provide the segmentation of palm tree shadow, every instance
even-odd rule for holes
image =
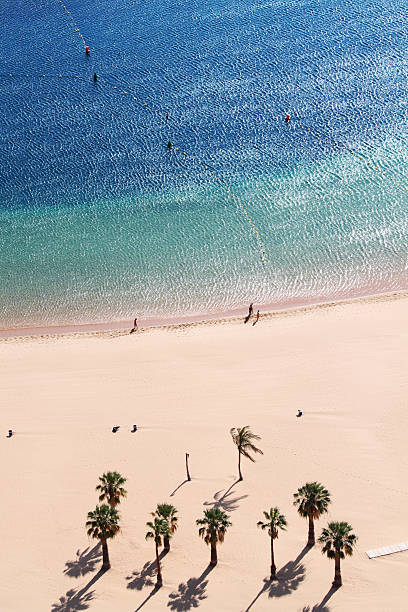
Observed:
[[[51,612],[70,612],[86,610],[89,607],[90,603],[94,598],[94,591],[89,592],[81,595],[80,592],[75,589],[70,589],[65,595],[60,597],[58,602],[52,605]]]
[[[188,479],[185,479],[183,482],[178,485],[170,495],[170,496],[174,496],[177,491],[186,483],[189,482]]]
[[[222,495],[223,490],[219,490],[213,495],[214,501],[208,502],[204,502],[204,506],[211,506],[215,508],[219,508],[224,511],[232,511],[236,510],[239,506],[239,502],[244,499],[248,497],[248,495],[244,495],[233,497],[232,489],[240,480],[236,480]]]
[[[312,548],[311,546],[307,545],[305,545],[301,552],[300,552],[296,558],[293,563],[298,564],[303,558]]]
[[[87,592],[94,583],[104,574],[106,570],[102,569],[81,589],[71,589],[63,596],[59,597],[59,602],[52,605],[51,612],[75,612],[85,610],[90,606],[89,602],[93,600],[95,591]]]
[[[95,570],[95,567],[102,557],[100,543],[97,543],[94,548],[90,549],[89,547],[85,548],[82,552],[78,549],[76,552],[76,561],[67,561],[65,565],[64,574],[65,574],[71,577],[77,578]]]
[[[311,548],[306,545],[294,561],[289,561],[277,572],[276,579],[272,581],[268,578],[263,579],[264,585],[246,609],[245,612],[248,612],[262,594],[267,593],[269,598],[280,597],[288,595],[298,588],[298,587],[305,578],[305,566],[300,562],[310,549]]]
[[[205,579],[213,568],[210,564],[198,578],[191,578],[185,583],[180,583],[178,587],[178,591],[170,594],[167,605],[172,611],[181,612],[186,612],[192,608],[195,608],[199,606],[201,601],[207,598],[206,589],[209,581]]]
[[[153,589],[144,601],[136,608],[135,612],[138,612],[150,599],[161,587],[156,585],[155,585]]]
[[[302,612],[328,612],[331,610],[330,609],[326,604],[338,589],[340,587],[334,587],[332,586],[326,594],[320,603],[321,604],[317,604],[312,607],[308,606],[303,607]]]
[[[139,571],[137,570],[132,573],[132,575],[125,577],[128,582],[127,587],[129,589],[143,590],[142,589],[147,586],[154,586],[153,578],[156,576],[157,572],[156,561],[151,562],[149,561],[144,564],[143,568]]]

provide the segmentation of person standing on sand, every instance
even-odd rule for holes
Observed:
[[[134,322],[133,327],[130,333],[133,333],[138,330],[137,317],[134,320]]]
[[[253,326],[257,324],[256,323],[259,321],[260,315],[260,314],[259,310],[257,310],[256,319],[253,324]]]

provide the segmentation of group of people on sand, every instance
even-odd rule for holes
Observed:
[[[253,303],[251,303],[249,307],[248,315],[246,317],[244,321],[244,323],[247,323],[252,316],[253,314]],[[260,312],[258,309],[255,317],[255,321],[253,323],[253,327],[259,320],[260,316]]]
[[[248,314],[243,322],[247,323],[252,316],[253,314],[253,303],[251,303],[249,307],[249,311]],[[133,327],[130,331],[131,334],[137,331],[138,330],[137,317],[134,320]],[[256,315],[255,314],[255,319],[253,323],[253,327],[258,322],[260,317],[260,312],[258,308]]]
[[[130,431],[133,433],[135,433],[138,429],[137,425],[135,423]],[[117,433],[118,429],[119,431],[120,426],[113,426],[112,431],[112,433]]]

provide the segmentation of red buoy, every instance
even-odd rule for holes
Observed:
[[[86,54],[89,54],[90,52],[89,46],[86,46],[85,48]]]
[[[290,119],[290,115],[288,114],[286,114],[285,120],[287,123]]]

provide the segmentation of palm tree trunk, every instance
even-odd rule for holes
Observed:
[[[307,545],[308,543],[308,546],[314,546],[315,542],[315,534],[313,517],[310,514],[308,518],[309,522],[308,539]]]
[[[340,566],[340,555],[338,551],[335,551],[335,571],[333,583],[332,582],[333,587],[337,588],[342,586],[342,580]]]
[[[217,564],[217,553],[216,542],[211,542],[211,556],[210,565],[212,566],[216,566]]]
[[[274,553],[273,538],[271,535],[271,573],[270,580],[274,580],[276,577],[276,567],[274,559]]]
[[[169,536],[164,536],[163,539],[163,547],[166,552],[170,551],[170,540]]]
[[[158,544],[156,543],[156,554],[157,574],[156,587],[161,587],[163,583],[161,569],[159,554],[158,549]]]
[[[190,481],[191,481],[191,477],[190,476],[188,463],[189,455],[190,454],[186,453],[186,466],[187,480]]]
[[[102,570],[106,570],[110,569],[111,565],[110,564],[108,548],[106,539],[101,539],[103,557]]]
[[[238,448],[239,457],[238,462],[239,480],[240,481],[244,480],[241,472],[241,455],[240,448]]]

